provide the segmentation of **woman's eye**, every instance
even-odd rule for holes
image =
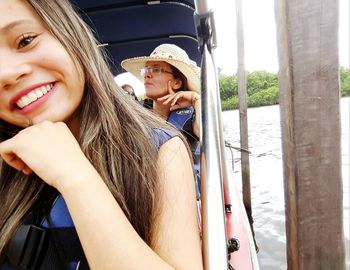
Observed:
[[[25,47],[29,45],[37,36],[35,35],[23,35],[20,39],[20,40],[18,44],[18,49],[24,48]]]

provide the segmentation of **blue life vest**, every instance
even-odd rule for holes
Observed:
[[[29,222],[21,226],[11,241],[8,253],[8,263],[0,264],[0,270],[13,270],[17,269],[24,270],[61,270],[65,269],[70,270],[88,270],[89,267],[67,206],[62,196],[58,195],[50,210],[49,215],[42,220],[39,224],[34,225],[28,217]],[[153,127],[151,135],[154,144],[157,149],[167,141],[177,135],[171,131]],[[16,266],[11,266],[9,263]]]
[[[87,262],[71,217],[66,204],[62,196],[59,194],[51,208],[49,215],[42,220],[40,224],[25,224],[20,227],[11,241],[8,253],[8,262],[15,266],[8,264],[0,265],[0,270],[12,270],[16,269],[31,270],[47,270],[45,269],[56,270],[64,269],[71,270],[80,269],[84,270],[89,269]]]
[[[195,111],[193,105],[185,108],[175,110],[170,113],[167,120],[170,123],[183,133],[182,134],[186,137],[189,144],[194,162],[194,170],[196,178],[196,192],[197,200],[200,200],[200,144],[198,139],[193,131],[193,123],[195,115]]]

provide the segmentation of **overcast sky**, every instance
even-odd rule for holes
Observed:
[[[245,50],[245,66],[246,70],[251,71],[264,70],[272,72],[277,72],[278,68],[276,30],[274,8],[274,0],[242,0],[243,10],[243,19]],[[218,42],[218,46],[215,52],[216,66],[222,69],[222,72],[229,75],[236,73],[237,69],[236,35],[235,12],[235,1],[208,0],[209,5],[214,11],[215,22]],[[340,10],[339,19],[339,48],[340,64],[349,68],[349,0],[339,0]],[[138,95],[143,91],[143,85],[132,76],[128,75],[122,75],[117,80],[118,84],[129,83],[133,85]]]
[[[276,30],[274,8],[274,0],[242,0],[245,50],[245,66],[248,71],[265,70],[273,72],[277,72],[278,68]],[[218,41],[218,47],[216,50],[216,66],[223,68],[223,72],[230,75],[236,72],[237,68],[236,34],[235,13],[235,1],[228,1],[208,0],[214,12]],[[339,48],[340,64],[349,68],[349,0],[339,0],[340,10],[339,19]]]

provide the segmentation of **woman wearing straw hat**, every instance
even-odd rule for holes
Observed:
[[[153,111],[162,117],[168,120],[170,114],[174,111],[190,107],[194,107],[193,116],[193,124],[191,128],[195,136],[199,138],[200,129],[198,120],[200,115],[199,105],[200,91],[200,69],[194,61],[190,60],[186,52],[177,46],[172,44],[162,44],[154,49],[150,56],[135,57],[124,60],[121,64],[124,69],[135,76],[144,83],[147,98],[153,99]]]
[[[199,162],[200,110],[199,106],[200,92],[200,69],[194,61],[190,60],[186,52],[178,46],[171,44],[162,44],[155,48],[149,56],[136,57],[124,60],[121,64],[124,69],[135,76],[144,83],[147,98],[153,99],[153,111],[165,119],[179,129],[186,136],[193,154],[196,173],[199,178]]]

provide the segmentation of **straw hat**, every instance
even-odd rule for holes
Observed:
[[[198,93],[200,92],[200,69],[194,61],[190,60],[187,54],[184,50],[177,46],[172,44],[162,44],[155,48],[149,56],[137,57],[126,59],[122,61],[121,65],[124,69],[132,74],[142,81],[144,77],[140,75],[140,70],[145,67],[147,61],[163,61],[175,67],[187,78],[188,86],[188,90],[194,91]]]

